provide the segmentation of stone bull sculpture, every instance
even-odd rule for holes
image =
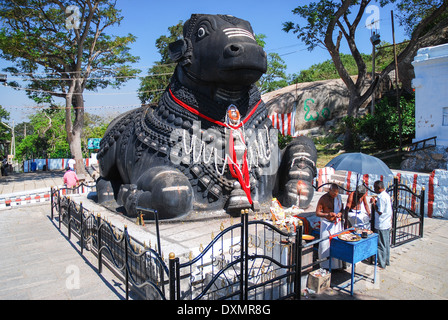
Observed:
[[[300,207],[307,207],[314,191],[311,182],[315,175],[316,150],[312,141],[305,137],[296,137],[283,151],[278,149],[277,130],[273,129],[260,93],[254,84],[267,70],[266,52],[256,42],[251,26],[247,21],[225,15],[194,15],[184,24],[183,39],[169,45],[170,57],[178,63],[169,85],[156,106],[145,106],[123,114],[111,122],[102,140],[98,157],[101,177],[97,181],[97,193],[100,204],[113,200],[125,207],[127,216],[136,217],[138,207],[158,210],[160,219],[174,219],[199,210],[226,210],[231,214],[246,208],[258,210],[261,204],[269,203],[273,196],[277,196],[283,205],[290,206],[300,201]]]

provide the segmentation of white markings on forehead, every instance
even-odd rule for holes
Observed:
[[[228,28],[223,30],[223,31],[229,38],[236,37],[247,37],[252,39],[252,40],[256,41],[254,36],[250,31],[240,28]]]

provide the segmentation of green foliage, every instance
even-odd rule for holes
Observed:
[[[396,97],[386,97],[375,105],[375,115],[368,114],[364,117],[356,118],[347,116],[342,119],[342,124],[336,129],[336,134],[340,134],[344,133],[347,127],[353,132],[353,144],[355,150],[360,150],[361,146],[361,136],[368,136],[375,144],[375,148],[379,150],[388,150],[399,146],[399,122],[396,101]],[[402,96],[400,100],[400,105],[402,112],[402,144],[404,145],[412,142],[415,135],[415,99],[407,100]]]
[[[259,80],[256,85],[258,86],[262,94],[269,92],[274,91],[289,85],[288,77],[285,72],[287,68],[285,61],[281,58],[279,54],[275,53],[269,53],[267,57],[267,71]],[[258,44],[259,45],[264,48],[266,44],[266,35],[262,34],[256,34],[255,37]]]
[[[102,138],[104,135],[110,122],[106,119],[100,116],[92,114],[86,113],[85,118],[83,132],[81,139],[82,148],[84,157],[89,157],[89,150],[87,146],[88,144],[88,139],[93,138]]]
[[[6,148],[8,142],[11,141],[11,131],[7,126],[0,124],[0,147],[0,156],[2,157],[6,156],[9,152]],[[4,122],[9,119],[9,112],[7,112],[0,104],[0,122]]]
[[[376,66],[375,68],[377,72],[381,72],[384,69],[391,63],[394,61],[393,45],[387,42],[383,41],[382,41],[378,47],[377,45],[377,49],[375,55],[375,62]],[[407,44],[408,43],[399,43],[401,44],[396,44],[397,54],[398,55],[406,48]]]
[[[283,59],[276,53],[269,53],[267,57],[268,61],[267,65],[268,65],[267,71],[260,79],[257,84],[262,94],[280,89],[288,85],[288,78],[285,72],[287,67]]]
[[[146,77],[140,78],[140,86],[138,90],[138,96],[142,104],[143,103],[157,103],[162,95],[168,84],[175,69],[175,63],[168,64],[164,64],[160,62],[156,62],[155,65],[148,70],[148,74]]]
[[[147,77],[140,78],[140,86],[138,90],[138,96],[142,104],[143,103],[157,103],[165,89],[169,83],[171,77],[174,72],[176,65],[169,57],[169,53],[168,48],[170,43],[174,42],[182,37],[183,27],[183,21],[179,21],[177,25],[172,26],[168,28],[169,34],[160,36],[156,41],[156,46],[161,57],[161,61],[155,62],[154,66],[149,69]]]
[[[293,74],[292,77],[291,84],[324,80],[335,79],[340,78],[332,59],[330,59],[321,63],[315,64],[310,67],[310,68],[303,70],[298,74]],[[357,66],[355,60],[352,55],[346,54],[340,54],[341,60],[349,75],[357,75],[358,71]],[[371,55],[365,54],[361,54],[365,64],[367,65],[367,71],[371,73],[372,67],[372,59]]]
[[[408,0],[404,1],[400,0],[380,0],[380,4],[390,2],[395,3],[397,8],[396,13],[398,17],[398,21],[401,26],[403,26],[407,35],[411,36],[414,30],[423,19],[427,17],[443,4],[444,0]],[[439,22],[444,19],[448,19],[448,11],[445,11],[440,17],[428,25],[425,31],[425,33],[431,29]]]
[[[38,103],[52,103],[55,97],[64,98],[66,106],[74,109],[74,113],[66,112],[65,126],[58,126],[60,134],[66,131],[71,153],[79,161],[82,155],[81,142],[76,137],[82,134],[84,118],[84,102],[83,95],[85,90],[95,91],[109,86],[117,88],[141,71],[130,66],[140,58],[130,54],[129,44],[135,42],[136,37],[130,34],[123,36],[116,36],[105,33],[110,26],[119,25],[122,20],[121,11],[116,8],[116,1],[110,0],[40,0],[18,1],[0,0],[0,58],[10,61],[13,65],[5,71],[20,72],[29,83],[27,93],[28,97]],[[47,152],[49,156],[59,156],[58,152],[66,147],[65,140],[50,141],[56,137],[38,135],[35,141],[27,137],[28,146],[20,151],[22,156],[26,156],[28,152]],[[72,28],[69,23],[77,20],[80,24]],[[67,13],[68,6],[72,6],[73,10]],[[10,83],[14,88],[18,83]],[[45,133],[51,135],[52,129]]]
[[[30,121],[26,125],[27,136],[17,135],[16,159],[21,160],[35,158],[64,158],[70,156],[70,149],[67,140],[67,136],[65,130],[65,109],[55,105],[54,107],[41,110],[30,117]],[[90,154],[87,148],[87,143],[89,138],[102,138],[108,126],[108,121],[99,116],[86,113],[82,138],[82,144],[83,156],[86,157]],[[17,128],[23,130],[24,123],[17,125]]]
[[[374,116],[368,115],[364,118],[360,119],[360,130],[371,138],[375,143],[377,148],[381,150],[385,150],[397,147],[399,146],[399,122],[396,99],[395,97],[389,98],[388,97],[382,99],[375,107],[375,112]],[[408,101],[403,97],[400,98],[400,107],[402,111],[402,145],[410,143],[415,136],[415,100],[414,98]]]
[[[289,135],[282,135],[279,131],[278,136],[278,145],[280,149],[284,149],[293,139],[293,137]]]
[[[292,10],[292,12],[305,20],[306,24],[296,24],[290,21],[283,24],[283,29],[286,33],[291,31],[296,34],[298,39],[306,45],[311,52],[316,46],[324,46],[322,39],[325,38],[327,28],[335,12],[340,5],[328,0],[321,0],[318,2],[312,2],[307,5],[300,6]]]
[[[20,160],[40,157],[45,158],[58,158],[70,156],[69,147],[67,141],[67,136],[65,130],[65,109],[55,107],[41,110],[31,116],[30,121],[27,125],[27,132],[33,132],[29,134],[20,141],[16,147],[16,159]]]
[[[135,63],[140,58],[130,54],[129,44],[135,42],[136,38],[130,34],[123,36],[115,36],[109,35],[104,32],[106,28],[112,25],[118,25],[123,18],[120,14],[120,10],[116,9],[114,1],[99,1],[81,0],[76,2],[65,0],[55,2],[50,0],[38,1],[12,1],[0,0],[0,17],[3,21],[0,31],[0,58],[13,62],[14,66],[4,69],[10,72],[32,73],[41,72],[50,73],[43,76],[34,75],[28,87],[35,91],[27,91],[28,96],[38,103],[50,103],[57,92],[66,91],[75,78],[80,77],[82,81],[82,88],[88,90],[95,90],[109,86],[118,87],[140,71],[129,66],[130,63]],[[80,29],[67,30],[66,23],[69,16],[64,10],[70,5],[74,5],[80,10]],[[9,83],[14,87],[17,83]],[[66,81],[54,81],[62,79]],[[92,72],[95,76],[91,77]]]

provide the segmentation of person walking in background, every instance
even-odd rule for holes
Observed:
[[[73,188],[78,185],[79,180],[76,174],[72,169],[68,168],[66,172],[63,177],[64,184],[65,184],[67,188]]]
[[[386,191],[383,182],[378,180],[374,184],[374,192],[379,193],[376,198],[372,198],[370,202],[374,204],[375,212],[375,219],[374,232],[378,234],[378,263],[379,267],[384,269],[388,265],[390,264],[390,230],[392,226],[392,207],[390,195]]]
[[[76,162],[77,161],[73,158],[72,158],[68,160],[68,167],[75,172],[76,172],[75,168]]]

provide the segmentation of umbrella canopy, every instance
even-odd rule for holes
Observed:
[[[325,167],[331,167],[336,170],[345,171],[350,171],[355,172],[362,175],[367,174],[374,174],[386,176],[389,175],[393,175],[392,171],[389,168],[383,161],[375,157],[366,154],[360,153],[345,153],[336,157],[329,162]]]

